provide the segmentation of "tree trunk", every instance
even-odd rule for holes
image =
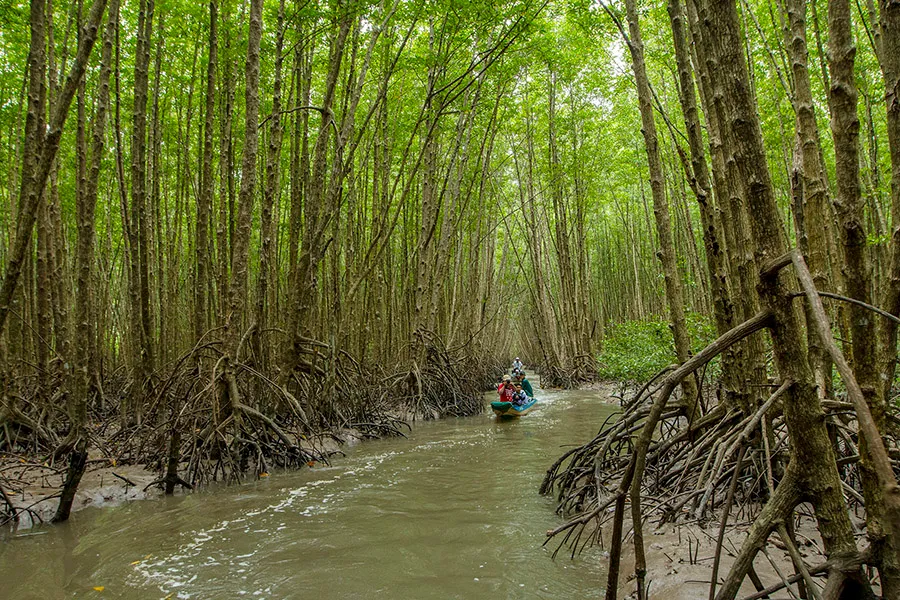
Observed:
[[[434,96],[439,74],[437,57],[438,51],[435,46],[435,32],[433,21],[429,26],[429,53],[431,57],[427,75],[427,109],[428,113],[427,128],[423,142],[424,148],[421,199],[421,209],[419,215],[418,237],[416,243],[416,275],[413,302],[415,309],[413,330],[434,328],[426,308],[435,276],[434,269],[434,248],[433,239],[437,228],[441,206],[441,197],[438,184],[438,163],[440,124],[440,99]]]
[[[90,165],[83,194],[77,195],[77,225],[76,268],[77,285],[75,300],[76,334],[79,343],[75,344],[75,372],[74,389],[69,404],[69,414],[73,429],[79,438],[87,418],[87,408],[94,375],[91,363],[93,345],[90,341],[97,335],[97,326],[92,308],[97,300],[93,286],[93,279],[96,209],[102,161],[105,148],[106,129],[110,99],[110,80],[112,56],[119,16],[119,0],[110,0],[107,23],[103,39],[98,87],[97,106],[92,125]]]
[[[793,385],[784,404],[784,414],[793,444],[791,463],[798,467],[805,496],[814,504],[819,528],[828,556],[839,556],[856,552],[852,529],[841,490],[841,483],[812,372],[806,357],[804,337],[789,285],[790,274],[782,272],[762,280],[759,288],[762,304],[773,314],[774,322],[771,327],[775,364],[783,381],[792,381]],[[742,48],[739,20],[733,0],[700,0],[698,13],[701,29],[713,52],[706,62],[716,89],[717,110],[721,112],[728,158],[735,164],[739,183],[746,194],[757,264],[765,265],[787,252],[787,241],[775,200],[754,99],[750,90],[750,79]],[[733,598],[740,583],[728,580],[720,592],[718,598]]]
[[[559,305],[561,312],[562,345],[564,352],[562,359],[566,369],[571,369],[574,365],[573,360],[582,352],[577,341],[577,329],[578,313],[575,296],[575,275],[571,253],[569,217],[569,210],[565,195],[566,179],[561,167],[557,143],[556,89],[557,85],[555,72],[551,70],[549,75],[548,138],[549,184],[551,201],[553,206],[554,240],[560,282]]]
[[[243,330],[243,320],[247,304],[249,255],[252,230],[252,216],[255,193],[258,140],[259,83],[260,75],[260,46],[262,34],[262,16],[263,0],[251,0],[248,31],[248,43],[246,67],[245,114],[244,142],[241,169],[241,181],[237,208],[238,212],[232,248],[232,272],[229,287],[229,300],[224,341],[225,351],[230,363],[226,368],[229,390],[236,389],[236,383],[232,386],[234,375],[234,362],[239,360],[238,352]],[[232,403],[240,401],[232,396]]]
[[[340,25],[331,46],[328,71],[325,84],[325,91],[321,107],[317,109],[322,117],[313,154],[312,170],[304,206],[304,226],[300,254],[298,258],[296,304],[288,309],[295,312],[297,328],[287,332],[292,341],[282,364],[281,378],[285,382],[299,361],[299,354],[304,338],[311,335],[313,312],[318,287],[316,276],[319,264],[327,247],[325,238],[328,222],[326,175],[327,161],[326,154],[334,121],[332,107],[346,40],[354,17],[346,12],[340,16]]]
[[[668,6],[679,78],[678,90],[690,149],[693,185],[699,205],[708,272],[712,294],[714,316],[718,334],[722,335],[735,326],[734,306],[728,284],[727,258],[718,222],[717,213],[710,182],[694,88],[694,80],[687,41],[683,23],[684,10],[680,0],[670,0]],[[730,398],[737,392],[737,366],[733,352],[727,351],[723,363],[723,379],[726,389],[726,398]]]
[[[233,59],[230,54],[230,31],[226,12],[222,16],[224,43],[224,52],[221,60],[223,76],[222,94],[220,94],[222,115],[220,121],[219,160],[219,203],[216,226],[216,236],[219,319],[220,325],[228,320],[229,286],[234,236],[233,226],[234,180],[233,133],[235,82]]]
[[[254,351],[261,366],[266,367],[270,362],[268,345],[263,345],[260,338],[268,326],[271,311],[274,305],[272,291],[274,268],[274,209],[279,187],[280,166],[283,131],[281,119],[283,79],[282,75],[284,36],[284,0],[279,1],[276,36],[276,51],[271,121],[270,126],[265,171],[266,177],[261,214],[261,234],[257,299],[256,304],[256,330],[254,336]]]
[[[58,98],[46,130],[43,126],[43,117],[45,94],[43,83],[45,67],[44,34],[44,4],[42,0],[33,0],[31,7],[31,43],[28,60],[29,68],[28,109],[26,120],[22,175],[19,193],[19,213],[17,217],[15,240],[8,256],[5,275],[0,292],[0,335],[3,334],[10,306],[26,256],[39,206],[58,150],[69,107],[85,72],[106,4],[106,0],[94,0],[88,17],[73,65]]]
[[[290,207],[288,251],[288,275],[287,324],[289,333],[299,331],[300,314],[296,309],[300,301],[300,285],[301,277],[299,259],[301,224],[303,219],[304,205],[309,177],[309,111],[301,110],[295,113],[294,117],[290,167]],[[294,51],[294,73],[297,102],[298,106],[310,106],[311,75],[310,59],[306,56],[311,54],[313,49],[300,46]],[[281,382],[286,382],[295,357],[293,349],[295,340],[293,335],[287,335],[282,354],[285,358],[280,375]]]
[[[832,289],[828,279],[827,240],[831,230],[828,218],[827,191],[823,166],[820,161],[820,142],[808,66],[808,53],[806,37],[806,0],[786,0],[786,8],[790,34],[786,33],[794,83],[793,99],[802,169],[802,203],[800,216],[796,221],[804,225],[799,233],[800,246],[814,279],[817,289],[828,292]],[[824,397],[831,385],[831,363],[813,327],[807,327],[810,362],[819,388],[819,393]]]
[[[885,97],[887,112],[887,126],[891,163],[891,207],[890,268],[883,294],[882,307],[896,316],[900,316],[900,3],[895,0],[880,0],[881,29],[881,64],[885,85]],[[879,335],[879,348],[880,370],[883,377],[883,396],[888,399],[893,384],[897,361],[897,325],[890,320],[882,320]]]
[[[751,242],[747,233],[746,216],[744,208],[743,192],[737,182],[738,177],[734,163],[727,160],[725,148],[725,122],[718,105],[711,72],[713,66],[711,42],[701,29],[695,2],[688,2],[686,6],[692,34],[695,63],[698,67],[698,82],[708,126],[713,185],[721,213],[719,221],[725,239],[727,271],[732,282],[732,290],[737,317],[736,321],[746,320],[758,312],[759,306],[755,286],[755,277]],[[747,414],[754,412],[758,406],[760,384],[765,383],[764,372],[760,367],[764,360],[762,344],[757,336],[741,342],[732,347],[736,381],[734,396],[737,404]]]
[[[199,342],[209,326],[209,293],[210,251],[209,227],[212,212],[214,193],[213,164],[213,130],[215,123],[216,73],[218,62],[218,33],[217,29],[218,11],[216,0],[209,0],[209,16],[210,20],[204,131],[200,193],[198,197],[195,250],[196,260],[196,280],[194,294],[194,311],[193,326],[195,343]]]
[[[647,77],[637,11],[635,0],[625,0],[630,35],[626,35],[623,28],[622,33],[629,48],[636,80],[644,141],[649,165],[651,190],[656,228],[660,247],[658,256],[662,264],[666,290],[666,295],[671,321],[677,359],[681,364],[690,358],[691,351],[684,310],[684,299],[682,283],[677,268],[674,244],[672,237],[670,216],[659,152],[650,85]],[[681,384],[686,414],[690,420],[695,417],[695,408],[698,392],[695,381],[690,377]]]
[[[129,290],[131,299],[132,351],[132,366],[134,370],[134,380],[132,398],[132,414],[128,416],[140,423],[143,417],[143,389],[153,371],[153,355],[151,338],[149,270],[149,238],[148,223],[149,217],[146,205],[146,186],[147,172],[146,143],[147,123],[146,112],[148,100],[150,53],[150,43],[154,10],[154,0],[141,0],[138,17],[138,33],[135,62],[131,146],[131,200],[130,223],[131,245]]]
[[[857,91],[854,73],[855,49],[852,36],[849,0],[829,0],[828,9],[831,86],[829,97],[832,118],[831,126],[835,149],[836,185],[835,209],[839,219],[845,266],[844,270],[847,296],[871,305],[871,276],[863,214],[864,205],[860,191],[859,172],[859,123],[857,111]],[[886,539],[891,525],[885,522],[884,490],[879,482],[864,438],[860,435],[859,446],[861,473],[866,511],[867,535],[884,567],[879,570],[886,597],[896,597],[900,592],[900,569],[895,552],[889,550],[892,540]],[[885,429],[886,406],[877,377],[877,355],[875,325],[872,312],[854,304],[850,306],[851,355],[854,374],[879,430]]]

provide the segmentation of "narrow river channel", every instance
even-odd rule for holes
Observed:
[[[614,409],[596,391],[538,391],[537,409],[520,420],[497,422],[489,411],[480,416],[417,424],[406,439],[379,440],[356,445],[328,466],[276,474],[262,481],[170,498],[81,511],[68,524],[25,531],[0,546],[0,598],[49,600],[60,598],[160,598],[223,599],[229,598],[402,599],[601,598],[605,584],[605,561],[599,549],[591,549],[572,561],[564,551],[552,561],[552,547],[542,547],[546,531],[560,523],[552,500],[538,495],[542,475],[565,446],[584,442]]]

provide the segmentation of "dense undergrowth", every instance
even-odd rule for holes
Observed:
[[[639,384],[648,380],[656,373],[667,366],[677,362],[669,323],[663,319],[654,319],[628,321],[611,327],[598,357],[600,378],[631,384]],[[715,328],[710,318],[698,313],[688,313],[687,321],[694,352],[698,351],[715,339]],[[715,377],[719,361],[715,361],[708,370],[708,375]]]

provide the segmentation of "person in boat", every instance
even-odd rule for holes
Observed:
[[[519,357],[516,357],[514,361],[513,362],[513,371],[522,371],[524,366],[522,362]]]
[[[522,406],[528,403],[529,398],[527,394],[520,383],[516,382],[514,385],[515,390],[512,401],[515,406]]]
[[[534,391],[531,383],[527,380],[525,372],[521,369],[516,376],[516,383],[520,384],[525,392],[529,397],[534,397]]]
[[[502,382],[499,384],[498,389],[499,401],[504,402],[513,402],[513,397],[515,393],[515,389],[512,381],[509,375],[504,375]]]

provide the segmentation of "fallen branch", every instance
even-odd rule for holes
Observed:
[[[127,486],[137,487],[137,484],[132,481],[129,479],[117,473],[113,472],[111,472],[112,475],[117,478],[125,482],[127,488]]]

